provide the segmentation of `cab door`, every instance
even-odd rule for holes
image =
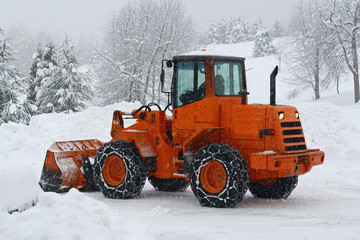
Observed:
[[[172,102],[173,100],[173,133],[182,132],[193,132],[195,129],[195,104],[199,101],[205,97],[205,66],[204,62],[200,61],[179,61],[175,63],[174,81],[173,90],[174,92]]]

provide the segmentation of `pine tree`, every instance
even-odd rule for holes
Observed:
[[[258,27],[259,23],[256,23],[253,28],[250,28],[248,23],[244,18],[239,17],[237,18],[231,18],[227,21],[221,20],[219,24],[213,22],[210,27],[208,33],[207,44],[229,44],[250,41],[254,40],[254,36],[257,31]],[[256,31],[254,34],[253,31]]]
[[[235,20],[235,26],[233,30],[233,43],[237,43],[249,41],[253,39],[249,26],[248,22],[244,19],[240,17]]]
[[[76,51],[67,37],[66,37],[60,48],[56,52],[55,56],[57,65],[55,66],[50,63],[51,75],[43,80],[42,86],[42,90],[38,96],[41,103],[40,110],[43,112],[61,112],[70,110],[73,111],[79,111],[85,108],[87,103],[93,95],[90,80],[86,75],[80,72],[76,55]],[[55,54],[54,50],[52,54]]]
[[[58,86],[60,86],[56,95],[55,94],[55,99],[58,104],[55,109],[57,111],[67,111],[65,110],[79,111],[85,108],[88,102],[93,95],[92,89],[90,83],[90,79],[84,74],[80,72],[76,55],[77,53],[73,45],[69,41],[68,37],[66,37],[59,51],[59,66],[61,73],[55,79],[59,83]],[[64,84],[59,84],[62,82]]]
[[[27,75],[30,67],[33,53],[36,48],[36,46],[34,42],[33,37],[27,30],[25,27],[20,24],[19,25],[13,26],[9,28],[6,35],[7,35],[8,39],[10,39],[12,47],[15,53],[16,53],[14,61],[12,63],[17,69],[25,75]]]
[[[262,20],[260,17],[253,25],[250,31],[250,34],[249,35],[250,39],[248,40],[252,41],[255,40],[257,33],[258,35],[259,30],[264,28],[263,23],[262,25]]]
[[[236,27],[236,20],[232,18],[231,17],[227,24],[226,31],[226,44],[231,44],[236,43],[235,35]]]
[[[51,95],[55,94],[48,89],[50,83],[54,81],[53,78],[54,78],[53,73],[56,69],[57,65],[55,53],[56,49],[55,45],[52,41],[48,41],[45,48],[42,52],[42,57],[40,57],[40,61],[36,63],[36,67],[32,70],[32,74],[36,73],[35,79],[31,81],[33,92],[30,92],[30,96],[35,95],[35,104],[38,109],[38,113],[48,113],[53,111],[53,106],[46,99],[46,95]],[[39,54],[41,54],[41,50],[39,50]]]
[[[216,23],[214,22],[212,23],[211,24],[208,32],[207,43],[208,44],[218,44],[217,29]]]
[[[255,38],[254,37],[251,31],[251,28],[249,24],[245,19],[241,18],[238,18],[241,20],[239,20],[241,25],[240,30],[241,28],[242,42],[251,41]]]
[[[27,84],[25,79],[21,78],[21,74],[14,66],[10,64],[14,59],[14,53],[11,47],[6,38],[1,38],[5,36],[1,28],[0,30],[0,96],[0,123],[15,122],[21,122],[26,124],[30,121],[30,116],[27,112],[28,106],[24,101],[26,98],[26,90]]]
[[[41,85],[41,78],[38,78],[37,75],[37,71],[39,68],[38,64],[44,60],[43,57],[44,54],[43,51],[39,45],[36,51],[33,56],[33,61],[30,68],[29,81],[30,82],[28,92],[28,101],[34,104],[35,104],[36,100],[37,89],[39,89]]]
[[[222,19],[219,23],[217,27],[217,42],[220,44],[224,44],[226,43],[226,39],[227,25],[224,19]]]
[[[270,37],[269,30],[261,26],[259,26],[258,31],[255,36],[255,41],[253,51],[253,56],[255,57],[259,57],[268,56],[273,54],[277,51],[275,51],[275,47],[272,45],[272,41]]]
[[[281,24],[278,20],[275,20],[274,25],[273,23],[272,36],[274,38],[282,37],[283,35],[283,28]]]
[[[243,27],[242,18],[238,17],[240,18],[235,19],[234,22],[234,26],[232,30],[232,43],[237,43],[244,42],[245,40],[244,31]]]

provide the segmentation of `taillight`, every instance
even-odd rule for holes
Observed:
[[[275,130],[273,129],[264,129],[264,135],[266,135],[270,136],[275,134]]]

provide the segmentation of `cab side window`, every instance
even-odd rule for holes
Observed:
[[[234,96],[239,95],[241,90],[244,90],[245,84],[244,85],[243,68],[241,62],[226,62],[216,61],[214,65],[215,87],[215,94],[218,96]]]

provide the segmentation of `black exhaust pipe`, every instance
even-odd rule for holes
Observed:
[[[276,105],[276,78],[278,71],[278,66],[276,66],[270,76],[270,105]]]

